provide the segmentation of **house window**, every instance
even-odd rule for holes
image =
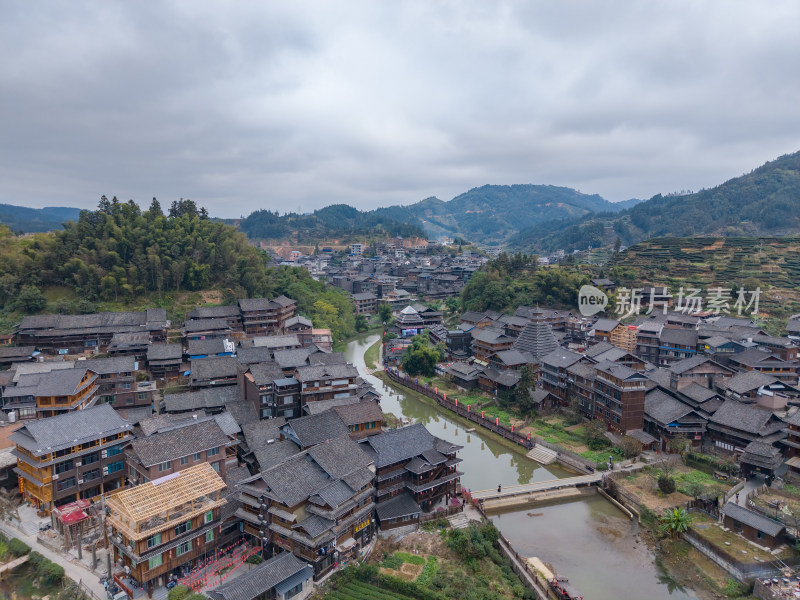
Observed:
[[[180,465],[184,465],[188,464],[189,460],[189,456],[185,456],[180,458]]]
[[[110,474],[119,471],[123,469],[123,461],[116,461],[118,462],[110,463],[107,467],[108,473]]]
[[[134,399],[130,397],[127,397],[125,401],[126,405],[131,405],[134,403]]]
[[[178,546],[177,548],[176,555],[178,556],[182,556],[182,555],[190,552],[191,550],[191,540],[186,542],[185,542]]]
[[[148,549],[152,548],[161,544],[162,540],[161,533],[157,533],[147,538],[147,547]]]
[[[182,523],[175,527],[175,536],[178,536],[191,530],[191,521],[187,521]]]
[[[57,486],[57,490],[60,491],[70,488],[74,486],[76,482],[76,478],[74,476],[58,481]]]
[[[107,449],[107,456],[110,457],[121,453],[122,451],[122,445],[118,445],[118,446],[111,447]]]
[[[100,469],[93,469],[83,473],[83,477],[84,481],[90,481],[99,478],[101,475]]]
[[[209,450],[208,451],[208,456],[213,456],[218,455],[220,450],[219,447],[217,447]]]
[[[171,461],[165,461],[167,462],[160,463],[158,466],[158,471],[161,472],[171,469]]]
[[[199,452],[193,454],[193,460],[196,461],[202,460],[201,459],[201,453]]]
[[[146,400],[147,398],[147,393],[145,392],[141,392],[137,393],[137,399],[141,401]]]
[[[283,597],[287,600],[295,596],[301,592],[303,588],[304,582],[301,582],[286,592]]]
[[[219,468],[219,462],[216,462],[211,464],[212,468],[218,473],[219,473],[220,466]]]
[[[757,531],[757,539],[763,539],[764,537],[764,533],[761,531]]]
[[[69,460],[64,462],[60,463],[55,466],[55,473],[60,474],[73,469],[74,468],[74,464],[72,460]]]
[[[294,401],[293,396],[285,396],[283,400],[283,405],[288,405],[293,404]]]
[[[162,554],[158,554],[148,560],[148,567],[149,569],[153,569],[162,565],[163,561],[162,556]]]
[[[204,523],[210,523],[213,519],[213,511],[210,510],[205,513],[204,518]]]
[[[98,461],[99,459],[99,453],[95,452],[95,453],[88,454],[83,457],[82,461],[84,465],[88,465]]]
[[[213,529],[208,531],[207,531],[205,535],[205,542],[208,543],[212,542],[214,538],[214,534]]]

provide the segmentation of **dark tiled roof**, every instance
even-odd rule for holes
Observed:
[[[304,501],[311,495],[329,483],[330,479],[323,469],[313,461],[308,460],[307,455],[303,452],[263,472],[262,477],[268,486],[269,492],[287,507],[293,507]]]
[[[687,346],[692,348],[696,347],[698,340],[698,332],[694,330],[664,327],[660,334],[659,339],[662,344],[669,344]]]
[[[295,334],[286,334],[288,335],[258,336],[253,338],[252,343],[254,347],[282,348],[287,347],[301,347],[298,336]]]
[[[279,350],[274,352],[274,360],[282,369],[300,367],[308,364],[308,358],[310,354],[309,349],[301,348],[300,349],[284,350]]]
[[[663,426],[668,425],[693,412],[692,408],[658,388],[646,393],[645,400],[645,415]]]
[[[285,461],[300,452],[299,447],[293,442],[289,440],[272,442],[252,450],[253,455],[258,464],[258,469],[261,471],[267,470]]]
[[[521,365],[534,362],[535,359],[528,353],[513,349],[501,351],[494,354],[494,358],[501,363],[505,365],[510,365],[512,366]]]
[[[580,361],[582,357],[581,355],[562,348],[559,348],[542,357],[542,363],[557,368],[566,368]]]
[[[78,364],[91,370],[101,375],[106,374],[113,374],[127,372],[133,372],[137,370],[137,362],[133,356],[115,356],[117,357],[102,358],[80,361]]]
[[[235,357],[215,357],[207,358],[195,359],[191,361],[191,377],[192,381],[196,381],[208,379],[236,377],[237,373],[238,362]]]
[[[249,366],[249,370],[253,378],[255,385],[259,386],[270,385],[277,379],[285,377],[281,368],[277,363],[269,363],[257,363]]]
[[[377,469],[400,462],[408,460],[419,455],[424,451],[435,447],[435,438],[420,422],[403,428],[388,431],[381,434],[369,437],[366,442],[376,453],[375,465]]]
[[[315,514],[313,514],[297,524],[296,522],[292,527],[294,529],[301,528],[307,532],[312,539],[317,537],[330,530],[335,524],[335,522]],[[344,498],[342,502],[348,500],[352,495],[348,488],[349,496]],[[337,506],[338,502],[332,505],[333,506]],[[336,497],[335,491],[332,496]],[[337,483],[344,485],[341,481]],[[347,488],[346,484],[344,487]]]
[[[186,333],[193,333],[207,331],[220,331],[231,330],[227,320],[222,318],[212,318],[210,319],[201,319],[188,321],[184,323],[183,331]]]
[[[308,564],[288,552],[284,552],[264,562],[244,574],[237,577],[213,590],[205,593],[213,600],[252,600],[259,597],[290,578],[305,571],[310,579],[313,575],[313,569],[307,569]]]
[[[722,511],[724,515],[729,517],[739,522],[754,528],[773,537],[778,535],[785,529],[785,525],[779,522],[731,502],[725,505]]]
[[[670,366],[669,370],[677,374],[682,374],[703,364],[708,363],[714,367],[724,369],[731,372],[731,370],[723,366],[706,356],[699,355],[684,359]]]
[[[377,516],[380,521],[384,521],[390,519],[410,516],[421,512],[421,508],[407,492],[404,492],[387,501],[378,503],[376,507]]]
[[[190,340],[188,342],[187,354],[191,356],[206,355],[212,355],[221,354],[229,351],[225,346],[225,340],[217,337],[216,339]]]
[[[344,406],[355,404],[362,402],[361,398],[357,396],[350,396],[350,397],[319,401],[309,402],[304,408],[306,414],[311,415],[319,414],[330,410],[335,407]]]
[[[73,411],[52,417],[27,422],[11,434],[10,440],[28,450],[36,456],[53,452],[100,438],[127,431],[132,431],[133,425],[120,417],[108,403],[86,409]]]
[[[316,445],[328,440],[337,438],[349,434],[348,428],[337,414],[333,410],[316,415],[310,415],[294,419],[283,427],[284,430],[291,429],[303,447],[307,447]]]
[[[131,449],[144,466],[148,467],[195,453],[227,445],[232,443],[216,422],[213,419],[183,426],[178,426],[171,430],[159,432],[149,436],[135,440],[131,444]]]
[[[256,420],[252,422],[243,423],[241,427],[244,438],[247,445],[251,450],[262,447],[267,445],[270,440],[277,442],[280,438],[281,433],[280,429],[286,422],[285,417],[276,417],[278,418],[263,420]]]
[[[354,366],[347,364],[335,364],[333,365],[305,366],[297,368],[296,376],[299,381],[310,381],[324,379],[335,379],[352,378],[358,376],[358,371]]]
[[[709,420],[712,423],[753,434],[762,435],[767,435],[779,429],[778,425],[772,423],[774,414],[770,411],[751,405],[745,404],[733,399],[727,399]]]
[[[367,400],[356,404],[351,404],[333,407],[333,409],[347,426],[365,423],[382,421],[383,415],[380,407],[376,401],[371,400]]]
[[[272,361],[272,349],[264,347],[241,346],[237,348],[237,359],[240,364],[252,364]]]
[[[32,356],[35,351],[35,346],[26,346],[18,347],[20,346],[0,347],[0,361],[12,358],[32,357]]]
[[[17,384],[18,389],[26,389],[25,395],[42,396],[60,396],[73,395],[89,383],[80,383],[87,371],[86,366],[74,368],[21,376]],[[6,389],[6,396],[11,395],[15,388]]]
[[[242,426],[246,423],[255,422],[259,420],[259,416],[252,402],[240,400],[237,394],[237,399],[234,401],[226,402],[225,407],[231,414],[239,425]],[[237,390],[238,395],[238,388],[230,388]]]
[[[157,343],[149,345],[147,352],[147,361],[160,360],[181,360],[183,353],[183,349],[181,344],[173,343]]]
[[[285,325],[285,329],[299,324],[308,328],[314,327],[311,320],[301,315],[297,315],[286,320]]]
[[[618,320],[606,319],[601,318],[596,321],[592,327],[595,331],[610,332],[621,324]]]
[[[778,380],[773,376],[755,370],[738,373],[725,382],[725,388],[738,394],[744,394],[756,390],[761,387],[776,383]]]
[[[359,444],[353,441],[348,434],[328,441],[309,449],[308,453],[327,474],[333,478],[342,478],[347,474],[370,465],[374,461],[362,449]]]
[[[164,406],[166,412],[181,412],[202,409],[214,409],[229,405],[239,400],[239,390],[238,386],[224,386],[215,388],[203,389],[195,391],[175,394],[168,394],[164,396]]]
[[[238,317],[240,313],[238,306],[232,305],[224,305],[222,306],[199,307],[191,311],[188,316],[190,320],[200,319],[221,318]]]

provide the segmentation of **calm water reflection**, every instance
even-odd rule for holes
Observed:
[[[637,599],[660,600],[688,600],[698,598],[693,593],[673,586],[656,565],[652,554],[638,538],[639,525],[630,520],[613,505],[600,496],[588,496],[573,501],[492,515],[492,519],[521,555],[536,556],[553,565],[558,573],[569,577],[587,600],[618,600]],[[493,440],[485,438],[478,432],[466,433],[466,427],[435,407],[390,388],[380,379],[366,373],[363,353],[380,338],[377,334],[366,334],[349,343],[346,350],[347,357],[383,396],[381,402],[383,411],[424,424],[432,434],[455,442],[465,447],[458,455],[464,460],[459,469],[463,471],[462,486],[473,490],[495,488],[498,484],[511,485],[564,477],[572,474],[555,466],[543,466]]]

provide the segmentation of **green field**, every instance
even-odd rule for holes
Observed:
[[[406,596],[374,586],[374,585],[356,580],[345,584],[340,588],[334,591],[328,593],[323,597],[327,600],[413,600],[408,596]]]

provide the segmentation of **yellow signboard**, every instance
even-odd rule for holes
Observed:
[[[356,533],[369,525],[370,521],[370,519],[369,518],[364,521],[356,526],[354,529],[354,533]]]

